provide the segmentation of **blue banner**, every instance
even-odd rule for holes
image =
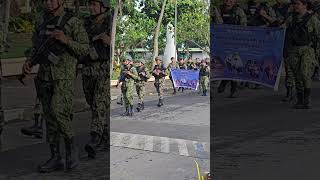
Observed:
[[[195,90],[197,90],[199,82],[199,70],[188,70],[176,69],[172,69],[171,72],[172,80],[173,78],[174,87],[180,87],[189,88]]]
[[[282,68],[284,38],[285,40],[285,29],[281,28],[259,27],[228,25],[211,25],[211,69],[212,67],[211,76],[211,80],[230,80],[245,81],[263,85],[268,87],[272,87],[277,91]]]

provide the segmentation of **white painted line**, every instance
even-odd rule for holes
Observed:
[[[153,138],[155,137],[151,136],[146,136],[145,141],[145,145],[144,150],[151,151],[153,151]]]
[[[160,137],[161,141],[161,150],[160,151],[165,153],[169,153],[170,146],[169,139],[170,138],[164,137]]]
[[[183,156],[189,156],[188,150],[187,148],[186,141],[181,139],[176,139],[177,145],[178,143],[179,154]]]

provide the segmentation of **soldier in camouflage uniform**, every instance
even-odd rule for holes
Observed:
[[[139,59],[137,62],[138,64],[136,68],[137,70],[138,75],[138,79],[136,81],[136,89],[138,96],[139,100],[137,108],[138,113],[139,112],[144,109],[144,104],[145,86],[145,82],[150,78],[150,74],[148,69],[145,66],[145,60],[143,59]]]
[[[160,57],[156,57],[155,60],[155,64],[153,68],[152,74],[155,78],[155,80],[154,85],[158,94],[159,98],[158,105],[156,106],[160,107],[163,106],[163,92],[164,84],[166,73],[166,69],[162,63]]]
[[[74,88],[74,81],[76,77],[77,56],[78,57],[88,54],[88,37],[81,21],[70,12],[65,11],[63,5],[63,0],[48,0],[43,2],[46,10],[39,21],[37,21],[34,33],[32,39],[34,49],[31,58],[27,60],[23,66],[24,73],[30,73],[34,65],[40,64],[37,76],[39,83],[39,90],[38,94],[43,108],[43,114],[46,121],[47,141],[50,146],[51,157],[48,161],[39,167],[39,172],[51,172],[60,169],[64,167],[60,151],[60,138],[63,138],[65,143],[65,166],[67,171],[76,167],[79,163],[79,154],[74,141],[74,133],[72,125],[73,102]]]
[[[126,56],[124,60],[124,68],[121,72],[121,76],[120,76],[119,80],[121,84],[121,89],[126,110],[125,113],[121,114],[124,116],[132,116],[133,114],[133,95],[134,83],[138,78],[138,74],[136,69],[132,64],[133,61],[131,57],[130,56]]]
[[[308,4],[308,0],[293,0],[293,9],[295,13],[291,16],[290,16],[286,22],[287,27],[286,36],[286,44],[288,57],[285,59],[288,64],[288,74],[293,77],[295,81],[297,101],[293,108],[300,109],[306,109],[310,108],[310,102],[311,84],[312,82],[311,77],[314,69],[318,64],[315,57],[315,52],[312,46],[315,39],[319,42],[320,36],[320,24],[319,20],[315,15],[308,12],[307,8]]]
[[[190,57],[187,62],[186,64],[187,68],[187,70],[192,70],[196,69],[196,65],[193,61],[191,57]]]
[[[290,4],[285,0],[276,0],[276,3],[272,6],[274,7],[272,7],[276,15],[276,18],[279,19],[283,20],[284,19],[288,16],[289,11],[290,7]]]
[[[221,19],[225,25],[226,24],[241,25],[246,26],[247,24],[247,18],[245,13],[244,10],[237,5],[235,0],[229,1],[231,0],[224,0],[224,2],[222,6],[218,9],[217,10],[219,14],[210,14],[213,16],[211,20],[216,20],[212,23],[221,23],[217,21],[219,19]],[[218,88],[218,93],[222,93],[225,89],[227,84],[230,82],[231,84],[231,88],[229,97],[232,98],[236,92],[237,88],[237,83],[238,82],[234,81],[222,80]],[[218,17],[220,16],[222,18],[214,18],[214,17]]]
[[[250,0],[248,3],[247,18],[248,22],[247,23],[248,26],[267,26],[273,23],[276,19],[276,14],[272,8],[272,7],[267,4],[268,3],[263,0]]]
[[[200,79],[200,85],[201,89],[203,92],[202,96],[207,96],[207,92],[209,83],[210,67],[208,65],[205,60],[202,60],[201,62],[199,75]]]
[[[90,0],[89,4],[91,16],[85,19],[85,27],[89,37],[90,46],[90,50],[89,54],[81,59],[83,66],[82,72],[83,88],[86,100],[90,107],[92,113],[90,131],[90,139],[85,148],[89,158],[95,158],[97,149],[103,144],[107,144],[109,130],[109,121],[106,120],[110,118],[110,80],[111,44],[112,11],[109,4],[109,0]]]
[[[171,57],[171,61],[168,66],[167,69],[167,74],[169,74],[169,77],[171,81],[174,92],[173,93],[175,96],[176,92],[176,88],[174,87],[174,83],[171,75],[171,71],[174,69],[179,69],[178,63],[176,61],[175,57]]]
[[[2,54],[4,51],[4,45],[3,36],[4,38],[3,33],[4,31],[2,23],[0,21],[0,61],[1,59]],[[4,119],[3,114],[2,107],[0,107],[0,149],[1,151],[2,141],[2,133],[4,125]],[[0,81],[0,85],[1,87],[1,83]],[[0,7],[1,9],[1,5]],[[0,80],[1,82],[1,78]],[[0,95],[1,97],[1,93]]]
[[[188,67],[187,67],[186,63],[185,63],[183,58],[181,57],[180,56],[178,65],[179,69],[187,70]],[[181,92],[184,92],[184,89],[186,88],[180,87],[178,89],[179,92],[181,89]]]

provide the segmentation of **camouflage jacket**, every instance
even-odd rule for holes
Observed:
[[[94,76],[101,75],[105,76],[105,75],[109,76],[111,64],[111,53],[110,55],[111,50],[110,46],[105,47],[102,43],[98,52],[99,53],[105,53],[101,56],[108,56],[103,58],[105,59],[99,58],[96,60],[92,60],[88,54],[85,58],[87,63],[84,63],[82,73],[84,75]],[[111,12],[109,12],[104,14],[104,22],[102,23],[98,23],[89,18],[85,18],[85,24],[86,30],[88,34],[90,43],[90,49],[94,48],[92,44],[93,44],[93,37],[99,34],[95,34],[95,32],[101,33],[98,30],[104,27],[102,26],[108,26],[107,31],[111,31],[109,32],[105,32],[110,35],[111,34],[112,18]]]
[[[124,87],[133,86],[135,81],[139,80],[138,79],[138,74],[137,70],[134,66],[130,66],[127,70],[127,68],[123,68],[120,74],[122,75],[120,76],[124,76],[124,79],[122,83],[122,87]],[[125,75],[125,72],[127,71],[131,72],[132,76],[128,75]]]
[[[247,24],[247,17],[243,9],[237,5],[230,10],[225,10],[223,5],[219,9],[217,9],[217,13],[220,13],[215,16],[220,15],[221,18],[223,22],[223,24],[227,24],[240,25],[246,26]],[[217,18],[212,18],[214,24],[220,23],[218,21],[219,18],[215,17]]]
[[[75,17],[71,17],[65,25],[63,30],[66,36],[71,39],[66,45],[69,51],[67,51],[60,56],[60,59],[57,64],[41,64],[38,71],[38,77],[39,79],[48,81],[55,80],[67,79],[71,80],[76,78],[76,68],[77,62],[79,57],[84,55],[88,53],[88,37],[86,32],[81,21]],[[42,24],[47,20],[46,15],[42,15],[36,23],[35,28],[32,39],[33,45],[33,54],[36,50],[37,44],[39,37],[39,32],[42,31]],[[66,15],[64,10],[61,16]]]

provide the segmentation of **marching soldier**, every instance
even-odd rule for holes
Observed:
[[[155,60],[155,64],[153,68],[152,74],[155,78],[154,86],[155,86],[157,92],[159,97],[159,101],[157,106],[159,107],[163,106],[163,94],[164,82],[166,74],[166,69],[162,63],[160,57],[156,57]]]
[[[120,95],[119,101],[117,101],[117,104],[122,105],[123,105],[123,95],[121,92]],[[124,69],[124,65],[125,67],[124,62],[126,61],[122,61],[121,64],[120,68],[120,72],[122,72]],[[118,80],[117,85],[118,86],[120,82]]]
[[[79,163],[79,154],[74,139],[74,133],[72,125],[72,111],[74,88],[74,81],[76,77],[76,72],[77,58],[87,54],[88,50],[88,37],[81,21],[70,12],[65,11],[63,6],[64,0],[43,0],[46,10],[36,25],[32,40],[33,42],[33,52],[31,58],[27,60],[23,66],[23,72],[30,73],[34,65],[40,64],[37,77],[39,81],[39,98],[43,107],[43,114],[46,121],[47,140],[50,146],[51,158],[38,168],[40,172],[50,172],[61,169],[64,167],[60,151],[60,138],[63,138],[65,143],[65,166],[67,171],[76,167]]]
[[[174,87],[174,83],[172,78],[171,71],[175,69],[179,69],[178,63],[176,61],[175,57],[171,57],[171,61],[168,66],[167,68],[167,72],[169,75],[169,77],[171,81],[173,89],[174,90],[173,95],[177,94],[176,93],[176,88]]]
[[[276,15],[273,9],[266,3],[268,2],[261,2],[264,0],[250,0],[248,3],[248,9],[247,18],[248,20],[247,25],[250,26],[267,26],[273,23],[276,19]]]
[[[149,71],[145,66],[145,60],[143,59],[139,59],[137,63],[138,63],[137,69],[138,77],[137,81],[136,82],[136,89],[138,96],[139,100],[137,110],[139,113],[142,110],[144,110],[144,104],[145,86],[145,82],[147,82],[150,77],[150,75]]]
[[[205,60],[202,60],[201,63],[199,75],[200,77],[200,83],[201,89],[203,92],[202,96],[207,96],[207,92],[209,83],[210,67],[207,64]]]
[[[188,67],[187,67],[186,63],[185,63],[183,58],[181,56],[179,59],[179,65],[178,63],[179,69],[187,70]],[[183,87],[179,87],[178,90],[179,92],[181,88],[181,90],[182,94],[184,92],[184,88]]]
[[[132,64],[133,61],[131,57],[130,56],[126,56],[124,60],[124,68],[121,73],[121,75],[119,79],[119,81],[121,85],[121,89],[126,110],[122,115],[125,116],[133,116],[133,95],[134,83],[138,78],[138,74],[136,69]]]
[[[103,144],[106,145],[109,138],[108,136],[109,130],[109,123],[107,119],[110,115],[109,111],[110,103],[110,74],[111,52],[111,36],[112,18],[112,14],[109,0],[89,0],[89,4],[91,16],[85,19],[85,27],[89,37],[90,47],[89,54],[81,59],[83,66],[82,75],[83,85],[83,89],[87,103],[89,104],[92,113],[90,131],[90,139],[85,148],[89,158],[95,158],[97,149]]]
[[[288,65],[288,75],[294,77],[295,82],[297,102],[294,106],[295,109],[306,109],[311,108],[310,104],[311,84],[312,82],[311,77],[314,69],[318,62],[316,61],[314,48],[313,50],[312,46],[314,41],[318,42],[320,38],[320,23],[318,18],[312,13],[308,12],[308,0],[293,0],[293,9],[295,13],[286,21],[287,28],[286,49],[288,55],[285,59]]]
[[[186,64],[187,68],[187,70],[192,70],[196,69],[196,66],[191,57],[190,57],[187,62]]]
[[[236,0],[224,0],[222,5],[219,10],[217,8],[210,14],[213,16],[212,19],[215,23],[220,23],[237,25],[241,25],[246,26],[247,24],[247,18],[245,13],[243,9],[238,6]],[[222,80],[218,88],[218,93],[222,93],[225,89],[227,84],[230,82],[231,84],[231,88],[229,97],[232,98],[236,92],[237,88],[237,83],[238,82],[234,81]]]

